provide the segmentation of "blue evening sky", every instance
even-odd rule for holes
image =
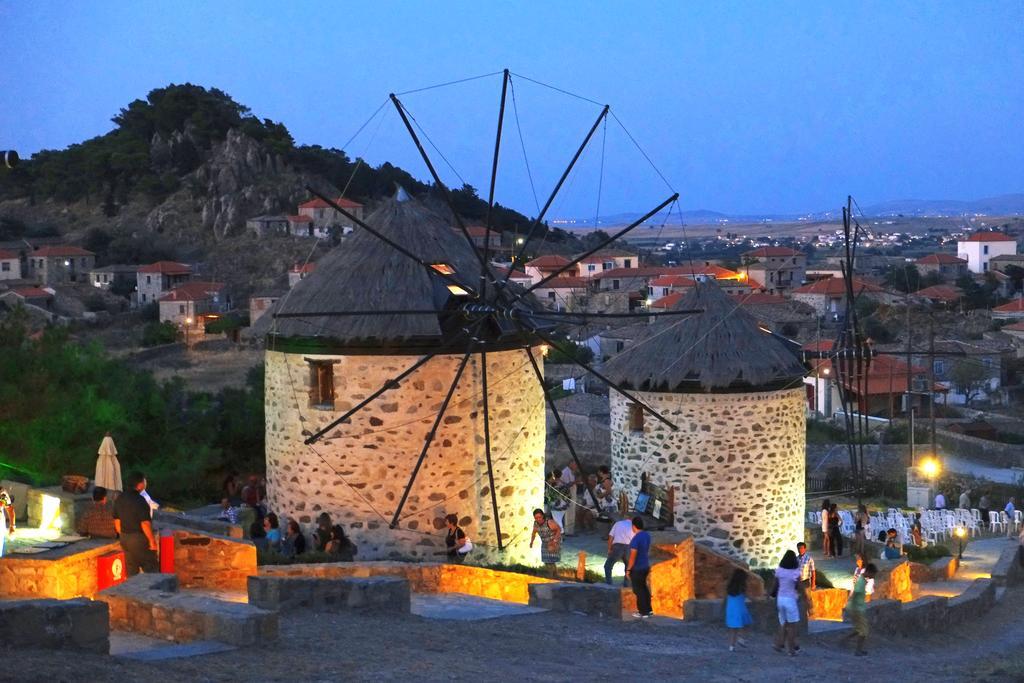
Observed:
[[[3,2],[0,6],[0,86],[5,95],[0,112],[0,148],[16,148],[25,156],[44,148],[59,148],[108,131],[117,109],[157,87],[184,82],[220,87],[260,116],[285,122],[298,142],[340,147],[392,92],[504,68],[609,103],[682,197],[682,208],[743,212],[793,212],[836,207],[851,192],[863,204],[898,198],[969,199],[1024,190],[1024,2],[858,2],[854,3],[680,2],[481,3],[345,2]],[[486,193],[500,78],[495,77],[407,96],[406,104],[461,177]],[[601,214],[644,210],[669,194],[666,188],[614,122],[597,136],[549,217],[594,215],[604,148]],[[514,81],[525,147],[541,203],[599,109],[519,79]],[[375,163],[389,160],[424,178],[427,174],[392,110],[387,108],[346,151]],[[497,198],[529,214],[536,211],[511,110]],[[446,183],[459,178],[438,158]]]

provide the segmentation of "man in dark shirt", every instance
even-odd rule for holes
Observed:
[[[93,504],[78,521],[76,528],[79,534],[95,538],[115,538],[117,534],[115,523],[111,510],[107,503],[108,492],[106,488],[96,486],[93,492]]]
[[[633,613],[633,617],[647,618],[653,615],[651,602],[652,598],[648,580],[650,572],[649,550],[651,543],[651,535],[644,530],[644,523],[642,518],[638,516],[633,518],[632,523],[634,534],[629,546],[630,548],[626,574],[630,581],[637,601],[637,612]]]
[[[120,537],[120,544],[125,553],[128,577],[133,576],[141,570],[147,573],[157,573],[158,569],[156,554],[157,546],[152,527],[150,507],[140,492],[146,489],[146,477],[141,473],[133,473],[128,480],[129,488],[115,502],[113,514],[115,527]]]

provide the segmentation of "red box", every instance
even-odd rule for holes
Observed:
[[[97,570],[98,582],[98,590],[101,591],[111,586],[116,585],[122,582],[126,579],[126,568],[124,551],[114,551],[97,558],[98,566]]]
[[[164,533],[159,538],[159,568],[161,573],[167,573],[171,574],[175,573],[174,552],[175,545],[173,536],[169,533]]]

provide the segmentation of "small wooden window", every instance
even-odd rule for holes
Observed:
[[[644,432],[644,412],[642,407],[636,403],[630,403],[628,407],[628,412],[629,428],[631,432]]]
[[[310,407],[323,410],[333,410],[335,405],[334,376],[334,363],[330,361],[322,361],[310,360],[309,364],[310,370],[310,382],[309,387]]]

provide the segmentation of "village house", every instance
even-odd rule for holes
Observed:
[[[816,281],[793,290],[790,295],[792,299],[808,304],[813,307],[818,315],[837,319],[845,314],[846,300],[846,283],[844,278],[835,278],[831,277]],[[852,284],[854,296],[873,299],[882,303],[890,304],[894,299],[894,295],[883,288],[854,277]]]
[[[137,284],[137,305],[144,306],[159,301],[162,296],[176,287],[190,280],[192,276],[192,268],[186,264],[169,261],[160,261],[139,267],[136,278]]]
[[[914,292],[912,296],[916,299],[924,301],[932,305],[950,308],[957,306],[960,302],[963,296],[963,292],[957,287],[950,285],[935,285],[935,286],[924,288]]]
[[[21,279],[21,264],[19,255],[11,251],[0,249],[0,280],[17,280]]]
[[[587,279],[578,277],[556,277],[534,290],[533,294],[546,304],[551,310],[572,312],[582,310],[586,308],[588,287],[589,283]]]
[[[604,249],[583,259],[577,264],[579,276],[588,279],[611,270],[634,269],[639,267],[639,257],[634,253],[625,250],[615,249]]]
[[[840,378],[832,361],[828,358],[812,360],[812,370],[803,378],[807,393],[808,409],[826,415],[841,411],[843,404],[840,397],[840,382],[849,393],[856,412],[874,417],[891,418],[904,414],[907,406],[907,365],[905,361],[879,349],[880,353],[861,366],[860,372]],[[932,383],[930,393],[927,367],[914,364],[910,373],[911,388],[910,405],[921,415],[926,411],[930,400],[945,393],[948,388],[937,382]],[[803,348],[808,351],[830,351],[833,347],[833,341],[807,343]]]
[[[992,308],[992,319],[1010,319],[1015,320],[1020,319],[1024,319],[1024,298],[1016,298],[1008,303]]]
[[[179,325],[200,325],[204,319],[214,317],[229,310],[229,304],[223,283],[192,281],[179,285],[159,298],[159,322],[169,322]]]
[[[559,255],[546,255],[535,258],[525,264],[525,273],[530,276],[532,283],[536,283],[555,272],[559,271],[565,266],[570,263],[570,259]],[[561,276],[567,276],[574,277],[578,275],[578,270],[579,264],[565,271]]]
[[[989,269],[993,271],[1005,273],[1009,267],[1015,267],[1024,269],[1024,254],[1004,254],[992,257],[989,262]]]
[[[137,277],[139,266],[133,265],[109,265],[92,269],[88,274],[88,281],[94,288],[109,289],[116,284],[121,291],[134,291],[137,287]]]
[[[489,232],[485,226],[477,225],[469,225],[466,229],[475,247],[481,251],[483,251],[486,245],[488,251],[493,254],[499,252],[502,248],[501,237],[501,233],[492,228]]]
[[[743,271],[748,277],[761,283],[768,294],[781,294],[801,286],[804,280],[807,262],[807,257],[803,252],[786,247],[765,246],[746,252],[742,255],[744,259]]]
[[[968,264],[966,260],[955,255],[946,253],[934,253],[917,259],[914,263],[921,275],[936,273],[946,280],[952,280],[968,273]]]
[[[957,243],[958,256],[967,261],[969,271],[978,274],[990,271],[990,262],[993,257],[1004,255],[1013,255],[1017,253],[1017,244],[1015,238],[998,231],[981,231],[973,234]]]
[[[643,321],[619,327],[611,328],[601,332],[597,336],[597,350],[595,354],[601,361],[606,360],[627,349],[647,328],[650,323]]]
[[[532,277],[520,267],[515,267],[512,271],[509,277],[510,268],[492,264],[491,269],[494,274],[500,281],[507,277],[509,282],[525,287],[529,287],[534,281]]]
[[[51,310],[54,297],[53,291],[48,289],[30,286],[22,286],[12,288],[11,293],[26,305],[30,305],[47,310]]]
[[[1015,322],[1002,327],[1000,331],[1013,337],[1014,339],[1024,341],[1024,320]]]
[[[249,320],[251,325],[261,317],[276,303],[284,296],[284,293],[276,291],[258,293],[253,295],[249,298]]]
[[[289,235],[289,226],[288,217],[283,215],[262,215],[246,220],[246,231],[250,234],[259,238],[272,236]]]
[[[86,281],[89,271],[94,267],[95,259],[93,252],[77,247],[66,245],[42,246],[29,254],[28,259],[28,277],[41,284],[49,286]]]
[[[1006,380],[1009,365],[1015,352],[1013,346],[1007,342],[987,339],[966,340],[952,339],[935,339],[933,352],[929,339],[913,336],[911,342],[911,360],[914,365],[927,369],[931,364],[933,380],[946,391],[946,402],[964,406],[969,396],[973,400],[1002,401],[1000,390]],[[906,343],[901,343],[875,346],[878,351],[893,354],[903,354],[906,350]],[[960,372],[959,366],[968,366],[968,372]],[[969,386],[962,383],[964,378],[970,378]]]
[[[288,282],[289,288],[293,287],[299,282],[309,276],[315,270],[315,263],[310,262],[301,265],[297,264],[292,267],[288,273]]]
[[[354,229],[355,225],[353,221],[339,212],[325,201],[318,197],[298,205],[298,216],[289,216],[288,220],[290,224],[291,234],[298,236],[323,238],[329,236],[332,230],[338,230],[343,234],[348,234]],[[338,196],[332,201],[337,205],[361,221],[364,215],[364,208],[362,204]],[[305,216],[308,220],[304,221],[300,218]],[[302,225],[307,229],[302,232]]]

